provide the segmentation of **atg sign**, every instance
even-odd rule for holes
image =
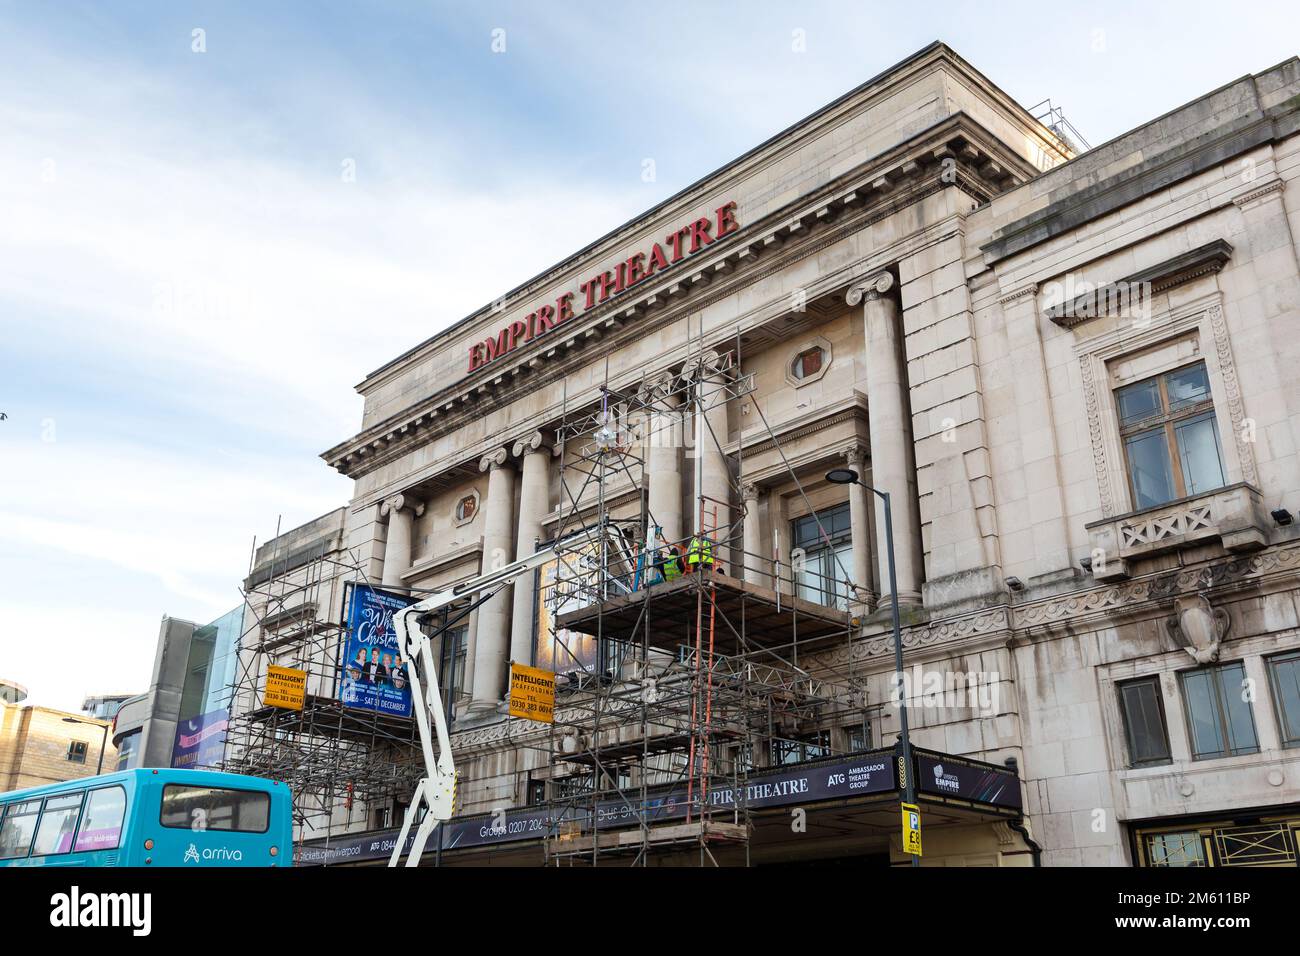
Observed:
[[[412,703],[406,668],[409,662],[404,660],[393,625],[393,615],[413,603],[411,598],[362,585],[352,585],[348,609],[348,637],[340,681],[339,698],[344,705],[400,717],[411,717]]]

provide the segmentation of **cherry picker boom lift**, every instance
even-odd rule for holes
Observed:
[[[418,622],[422,616],[444,609],[459,600],[499,589],[525,574],[533,572],[565,550],[575,551],[575,539],[591,542],[589,535],[575,535],[566,541],[541,548],[532,555],[434,594],[395,613],[393,624],[403,655],[413,664],[407,670],[426,775],[418,782],[388,864],[390,868],[397,866],[413,822],[420,820],[406,862],[407,867],[418,866],[427,840],[439,823],[450,818],[454,809],[457,779],[447,723],[437,679],[434,640],[420,629]],[[616,531],[607,527],[604,546],[612,551],[603,557],[603,566],[628,565],[627,545]],[[585,561],[579,552],[579,563],[589,564],[590,556]],[[422,806],[428,809],[421,820],[420,811]],[[434,734],[437,741],[437,758],[434,753]]]

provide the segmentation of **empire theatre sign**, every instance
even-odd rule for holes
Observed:
[[[577,292],[567,291],[523,317],[510,322],[492,336],[469,346],[468,372],[473,373],[586,311],[631,288],[737,230],[740,226],[735,216],[736,202],[730,201],[716,209],[713,217],[701,217],[668,234],[662,243],[654,242],[648,251],[640,251],[606,271],[600,272],[578,285]]]

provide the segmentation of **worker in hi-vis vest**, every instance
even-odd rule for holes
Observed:
[[[683,572],[681,557],[678,546],[669,544],[660,549],[660,570],[664,581],[670,582],[679,578]]]
[[[707,535],[696,535],[691,538],[686,557],[687,573],[695,573],[701,568],[709,569],[714,565],[713,552],[713,543]]]

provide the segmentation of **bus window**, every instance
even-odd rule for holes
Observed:
[[[71,850],[75,831],[84,796],[84,792],[49,797],[45,803],[45,807],[41,815],[32,852],[33,856],[64,854]]]
[[[0,824],[0,859],[10,859],[27,856],[36,827],[41,802],[39,799],[9,805],[2,824]]]
[[[75,850],[79,852],[116,849],[119,845],[126,804],[126,793],[121,787],[110,787],[91,791],[84,816],[77,834]]]
[[[269,794],[264,792],[168,784],[164,787],[160,821],[163,827],[196,830],[212,830],[259,833],[268,831],[270,802]]]

